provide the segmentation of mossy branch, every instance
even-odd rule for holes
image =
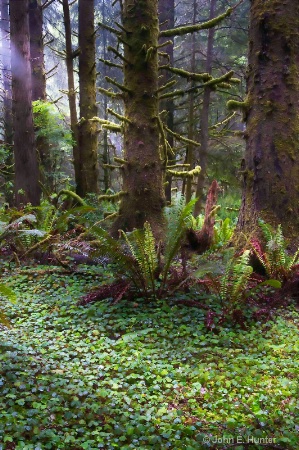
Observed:
[[[69,190],[63,189],[57,194],[57,200],[61,195],[65,195],[72,198],[79,204],[82,206],[87,206],[86,202],[78,195],[74,192]]]
[[[170,98],[174,97],[183,96],[187,93],[186,92],[185,90],[176,90],[174,91],[160,95],[159,98],[160,99]]]
[[[120,31],[108,25],[101,22],[98,22],[99,27],[103,28],[108,31],[118,36],[119,37],[121,33]]]
[[[105,76],[106,81],[112,84],[117,87],[124,92],[131,93],[131,90],[129,89],[125,86],[119,83],[115,80],[107,76]]]
[[[204,87],[213,87],[226,81],[231,81],[232,76],[234,75],[234,71],[230,71],[220,77],[216,78],[212,78],[212,79],[204,83]]]
[[[121,132],[123,131],[122,126],[116,124],[110,123],[108,124],[104,124],[103,123],[102,128],[107,129],[108,129],[113,132]]]
[[[122,164],[126,164],[129,162],[126,160],[118,157],[114,157],[114,161],[119,163]]]
[[[167,152],[167,141],[164,130],[162,121],[161,120],[159,116],[157,118],[158,126],[160,133],[162,142],[162,146],[164,154],[162,158],[161,156],[161,160],[164,160],[166,166],[168,157]]]
[[[124,122],[131,123],[132,123],[132,121],[126,117],[117,113],[111,109],[109,108],[107,108],[107,112],[112,115],[114,116],[118,119]]]
[[[123,25],[115,21],[116,22],[114,22],[117,27],[121,29],[121,30],[127,34],[129,34],[129,31],[123,27]]]
[[[149,47],[146,52],[146,54],[145,61],[148,62],[152,55],[155,49],[154,47]]]
[[[106,128],[112,130],[110,131],[118,132],[122,132],[122,126],[109,121],[104,119],[101,119],[97,117],[93,117],[90,121],[97,122],[101,124],[103,128]]]
[[[129,61],[120,53],[113,47],[112,46],[108,46],[107,50],[110,51],[111,51],[119,58],[125,62],[130,65],[131,64],[130,61]]]
[[[187,34],[196,32],[205,29],[209,29],[214,27],[224,19],[229,16],[230,16],[233,10],[233,8],[228,8],[226,12],[212,19],[200,24],[190,25],[183,26],[171,29],[160,31],[159,37],[166,37],[181,36]]]
[[[189,168],[190,166],[190,164],[186,164],[182,163],[183,164],[179,164],[171,165],[167,166],[167,169],[171,169],[180,167],[184,167]]]
[[[243,101],[229,100],[227,103],[227,108],[231,111],[240,110],[244,112],[248,111],[247,110],[249,105],[247,100]]]
[[[171,87],[173,86],[178,82],[175,80],[173,80],[160,87],[159,88],[156,92],[157,93],[158,93]]]
[[[183,171],[167,170],[167,174],[169,174],[175,177],[184,178],[192,178],[195,176],[199,175],[201,168],[200,166],[196,166],[195,168],[189,171]]]
[[[123,191],[121,191],[115,194],[108,194],[100,195],[98,198],[99,201],[103,201],[104,200],[113,202],[118,201],[124,196],[127,195],[127,192]]]
[[[100,87],[99,86],[98,91],[107,96],[111,98],[115,98],[120,97],[121,94],[117,93],[114,92]]]
[[[235,116],[236,112],[234,112],[227,117],[221,121],[213,125],[214,126],[209,127],[210,130],[216,129],[220,126],[222,126],[229,122],[234,116]]]
[[[123,66],[120,64],[113,63],[112,61],[103,59],[104,58],[99,58],[99,61],[103,62],[106,65],[110,67],[114,67],[116,68],[123,69]]]
[[[189,72],[185,70],[173,67],[167,65],[163,65],[159,67],[159,70],[166,70],[178,75],[189,80],[198,81],[204,81],[204,82],[208,81],[212,79],[211,75],[207,73],[195,73]]]
[[[200,143],[193,140],[192,140],[180,135],[181,134],[176,133],[171,130],[165,125],[164,124],[164,129],[178,140],[190,144],[197,146],[198,146],[202,145]]]
[[[44,244],[49,242],[53,237],[52,233],[40,241],[35,244],[22,254],[22,257],[24,257],[33,252],[43,245]]]
[[[173,45],[173,41],[171,40],[167,40],[169,41],[166,41],[158,45],[156,48],[161,48],[169,45]]]
[[[112,170],[119,169],[120,169],[123,167],[121,166],[110,164],[106,163],[108,164],[102,164],[102,167],[105,168]]]

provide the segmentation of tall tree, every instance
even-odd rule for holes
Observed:
[[[68,0],[62,0],[63,4],[64,26],[65,31],[66,59],[67,74],[68,84],[68,97],[70,113],[70,117],[71,127],[73,138],[73,150],[74,168],[75,174],[76,190],[80,190],[80,158],[78,142],[77,112],[76,99],[76,95],[74,77],[74,70],[73,63],[74,55],[72,47],[72,36],[70,15],[69,4]]]
[[[11,78],[11,64],[10,41],[10,35],[9,6],[8,0],[1,0],[1,20],[0,24],[1,32],[1,50],[2,72],[3,96],[3,117],[4,137],[4,141],[7,151],[7,156],[5,162],[5,179],[6,183],[5,194],[6,201],[10,204],[12,203],[12,192],[10,184],[12,183],[13,179],[13,128],[12,105]]]
[[[133,3],[129,0],[125,0],[123,4],[122,22],[123,32],[121,38],[124,43],[124,84],[121,88],[125,106],[125,117],[123,122],[124,134],[124,161],[122,170],[124,175],[123,188],[124,195],[121,201],[119,215],[113,227],[116,233],[117,229],[131,230],[135,227],[140,229],[146,220],[150,222],[157,236],[162,228],[162,209],[165,203],[163,181],[164,174],[162,161],[159,149],[159,126],[158,122],[159,106],[157,93],[158,87],[158,39],[159,35],[158,4],[157,0],[144,0]]]
[[[258,216],[271,224],[281,223],[287,236],[298,235],[299,225],[299,124],[298,119],[299,109],[299,2],[291,0],[271,0],[264,2],[251,0],[251,10],[249,40],[248,97],[243,105],[245,111],[247,127],[247,144],[243,171],[244,180],[242,204],[238,224],[240,229],[246,232],[251,232]]]
[[[77,187],[77,193],[83,197],[88,193],[94,193],[98,192],[98,156],[97,152],[98,146],[98,141],[97,126],[95,122],[90,120],[97,115],[96,96],[96,75],[95,52],[94,4],[94,0],[79,0],[79,77],[80,99],[80,117],[78,133],[78,138],[80,157],[80,181]]]
[[[12,82],[13,118],[14,128],[14,150],[15,172],[15,199],[17,207],[28,202],[34,205],[38,205],[40,201],[40,194],[38,160],[35,142],[31,100],[32,96],[31,74],[30,57],[30,44],[28,11],[29,7],[28,0],[20,0],[18,1],[10,0],[10,12],[12,55],[11,62]]]
[[[168,28],[173,28],[175,23],[175,7],[174,0],[159,0],[159,12],[160,30],[164,30]],[[167,125],[170,130],[174,130],[174,99],[170,97],[160,101],[160,111],[166,110],[167,114]],[[174,61],[174,46],[173,42],[162,36],[159,41],[162,44],[166,44],[163,48],[162,63],[165,63],[165,57],[168,63],[172,66]],[[172,177],[169,173],[166,177],[165,194],[167,202],[171,203],[171,197]],[[161,70],[160,81],[160,87],[171,81],[172,75],[168,70]],[[167,139],[170,146],[173,149],[174,142],[173,135],[167,133]],[[168,149],[168,160],[175,163],[175,161],[172,161],[174,157],[171,151]]]
[[[203,196],[204,185],[206,177],[209,139],[209,116],[210,104],[212,88],[209,85],[204,87],[203,100],[200,116],[200,143],[201,145],[199,149],[199,164],[201,167],[201,171],[198,177],[196,191],[196,196],[198,199],[194,209],[194,215],[196,216],[200,213]],[[211,74],[212,70],[214,40],[215,28],[209,28],[208,33],[207,50],[205,68],[206,73]],[[217,0],[211,0],[210,5],[209,20],[211,20],[215,17],[215,13]]]
[[[46,100],[46,80],[44,66],[43,30],[43,10],[41,0],[29,0],[29,19],[30,41],[30,54],[32,73],[32,100]]]
[[[46,101],[46,80],[44,58],[43,24],[43,6],[41,0],[29,0],[29,19],[30,41],[30,55],[31,65],[32,87],[32,101],[38,101],[36,100]],[[49,141],[47,136],[37,132],[36,141],[36,145],[39,157],[41,184],[51,192],[54,187],[54,175],[52,172],[52,167]]]

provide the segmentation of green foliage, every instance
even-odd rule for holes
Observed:
[[[13,290],[9,288],[6,284],[0,283],[0,297],[6,299],[12,303],[15,303],[16,301],[16,295]],[[0,324],[2,324],[8,326],[9,326],[9,322],[2,308],[0,306]]]
[[[155,240],[149,223],[145,222],[143,231],[136,229],[129,233],[125,233],[122,231],[123,236],[130,249],[132,255],[137,263],[143,284],[146,291],[150,290],[154,295],[156,290],[155,279],[155,275],[158,265],[158,260]]]
[[[289,255],[286,248],[286,243],[282,231],[281,225],[278,225],[277,230],[273,229],[270,225],[265,223],[259,219],[259,223],[265,242],[264,248],[257,239],[251,240],[251,246],[254,253],[257,257],[264,268],[267,276],[278,280],[284,282],[293,275],[295,267],[298,263],[299,253],[299,247],[293,255]]]
[[[235,225],[229,217],[228,217],[223,220],[216,220],[214,231],[213,247],[211,248],[218,248],[223,246],[228,243],[231,238],[233,234],[235,229]]]
[[[231,251],[227,251],[223,262],[216,261],[216,262],[211,261],[209,264],[205,264],[196,271],[193,276],[201,279],[205,274],[205,279],[204,283],[209,292],[216,295],[226,309],[231,313],[236,307],[240,307],[246,300],[248,295],[248,284],[253,270],[249,263],[250,251],[246,251],[236,259],[231,253],[235,250],[232,249]]]
[[[65,172],[70,170],[66,163],[66,161],[70,158],[72,149],[73,140],[70,129],[65,125],[63,115],[58,112],[54,105],[48,102],[38,100],[33,102],[33,115],[35,128],[37,137],[45,138],[49,144],[50,150],[50,160],[47,165],[51,168],[49,173],[45,173],[46,179],[50,179],[52,180],[51,184],[56,191],[58,191],[68,183],[68,177]]]
[[[173,200],[172,206],[165,208],[164,213],[166,221],[166,230],[165,241],[164,258],[163,279],[165,283],[170,266],[174,258],[177,254],[181,245],[183,236],[187,228],[191,227],[192,219],[192,212],[197,199],[193,199],[187,204],[185,204],[185,198],[179,192]]]
[[[0,413],[0,441],[3,448],[64,450],[87,449],[123,450],[146,449],[208,449],[212,447],[202,441],[210,436],[250,439],[274,438],[276,447],[298,449],[298,425],[299,315],[294,307],[287,308],[278,318],[263,325],[258,323],[246,330],[241,330],[228,326],[216,333],[207,332],[204,324],[205,314],[204,310],[138,300],[114,305],[104,302],[84,308],[77,308],[76,302],[84,292],[88,291],[101,280],[106,281],[112,278],[111,268],[96,267],[91,270],[83,267],[76,273],[69,275],[57,272],[57,268],[41,267],[13,273],[4,280],[18,294],[18,304],[4,303],[5,312],[12,324],[12,329],[0,329],[1,397],[2,407]],[[255,444],[256,450],[262,450],[264,446]],[[180,294],[178,298],[185,299],[187,294]]]

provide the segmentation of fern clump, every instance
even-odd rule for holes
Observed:
[[[234,307],[242,303],[246,298],[248,284],[252,273],[254,269],[249,265],[250,251],[246,250],[242,255],[237,258],[233,257],[229,258],[221,274],[216,276],[210,272],[206,274],[206,279],[204,283],[209,292],[216,295],[224,306],[229,308]]]
[[[173,202],[172,206],[165,208],[164,213],[166,224],[165,244],[164,255],[163,280],[163,285],[165,285],[171,264],[174,258],[177,254],[181,246],[183,236],[187,229],[191,227],[193,217],[192,212],[197,199],[193,199],[186,204],[184,196],[178,193]]]
[[[278,225],[277,229],[274,229],[269,225],[260,220],[259,225],[264,238],[264,245],[257,239],[252,239],[251,244],[252,250],[265,270],[266,276],[284,282],[288,279],[291,278],[295,269],[298,264],[299,252],[299,247],[293,255],[289,255],[286,248],[286,244],[281,225]]]
[[[91,249],[90,255],[97,257],[106,257],[113,264],[114,272],[118,281],[107,288],[101,287],[98,294],[82,300],[81,304],[85,304],[97,298],[101,298],[108,293],[119,299],[129,290],[128,284],[133,288],[134,294],[147,298],[161,298],[165,293],[171,265],[181,246],[184,233],[190,225],[193,207],[196,200],[192,200],[186,206],[184,196],[178,195],[175,199],[173,205],[165,209],[166,229],[164,246],[156,242],[149,222],[145,222],[143,229],[135,229],[131,232],[120,231],[120,239],[116,240],[110,236],[108,232],[97,225],[92,226],[88,233],[93,239],[88,242]],[[161,247],[164,247],[163,259],[161,255]],[[123,284],[124,279],[128,282]]]

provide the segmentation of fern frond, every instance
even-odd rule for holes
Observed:
[[[192,199],[189,203],[185,205],[185,201],[184,197],[180,194],[178,194],[172,206],[165,208],[164,213],[166,221],[166,240],[165,245],[164,260],[163,277],[165,282],[165,280],[168,272],[172,261],[178,252],[180,247],[183,234],[190,225],[192,220],[192,212],[197,199]]]
[[[15,303],[16,301],[16,295],[13,290],[4,284],[2,283],[0,283],[0,296],[8,300],[12,303]]]

